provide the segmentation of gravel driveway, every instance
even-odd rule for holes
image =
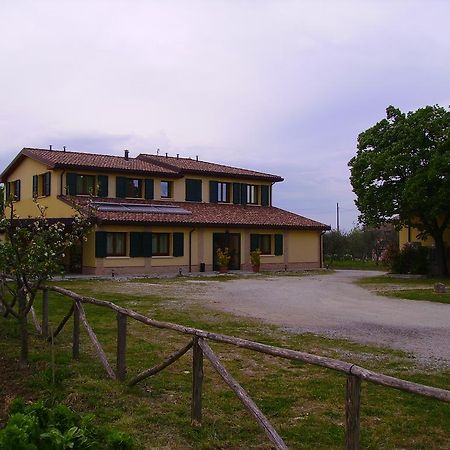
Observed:
[[[242,279],[219,283],[208,283],[197,291],[196,298],[200,298],[212,307],[227,311],[240,315],[261,319],[267,322],[283,326],[293,331],[313,333],[349,339],[360,343],[377,344],[409,352],[421,362],[436,365],[450,367],[450,305],[429,302],[394,299],[377,295],[352,283],[359,278],[379,274],[379,272],[361,271],[338,271],[333,274],[301,277],[277,277],[266,279]]]

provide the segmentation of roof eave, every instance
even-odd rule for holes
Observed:
[[[284,181],[284,178],[274,175],[268,175],[246,174],[235,174],[227,173],[212,171],[204,171],[192,169],[180,169],[180,172],[184,174],[188,174],[202,176],[210,176],[231,179],[248,179],[265,181],[274,182],[279,182]]]
[[[326,231],[332,228],[328,226],[308,226],[290,225],[286,224],[282,225],[258,224],[244,224],[222,223],[207,223],[209,222],[200,223],[189,221],[177,222],[173,222],[149,220],[110,219],[104,218],[98,218],[98,224],[133,225],[139,224],[142,225],[164,226],[179,227],[191,227],[204,228],[208,227],[217,228],[230,228],[261,229],[297,230],[300,231]]]
[[[183,176],[177,173],[161,172],[148,170],[144,170],[128,168],[108,168],[97,166],[91,166],[87,167],[83,165],[62,163],[55,163],[53,168],[58,169],[64,169],[81,170],[89,172],[92,171],[98,171],[112,173],[122,173],[137,174],[151,176],[161,176],[167,178],[180,178]]]
[[[49,168],[53,168],[53,165],[46,161],[27,151],[27,148],[23,148],[16,156],[13,160],[0,175],[0,182],[5,183],[9,175],[22,161],[26,156],[45,165]]]

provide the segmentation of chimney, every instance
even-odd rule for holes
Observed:
[[[198,155],[196,155],[196,161],[200,160],[199,159]]]
[[[165,156],[167,159],[168,157],[168,153],[166,151]]]
[[[66,146],[63,146],[63,152],[66,152]]]
[[[49,145],[49,150],[52,150],[52,145]]]
[[[177,154],[177,159],[179,159],[179,154]]]
[[[129,161],[127,160],[129,160],[129,150],[124,150],[124,156],[125,160]]]

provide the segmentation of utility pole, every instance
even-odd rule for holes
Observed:
[[[339,215],[339,203],[336,203],[336,218],[337,228],[337,232],[341,231],[340,230]]]

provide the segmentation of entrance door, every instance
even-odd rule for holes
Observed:
[[[229,269],[234,270],[240,270],[240,233],[213,233],[213,270],[218,270],[219,268],[217,258],[217,249],[220,248],[223,250],[227,247],[231,258],[229,265]]]

